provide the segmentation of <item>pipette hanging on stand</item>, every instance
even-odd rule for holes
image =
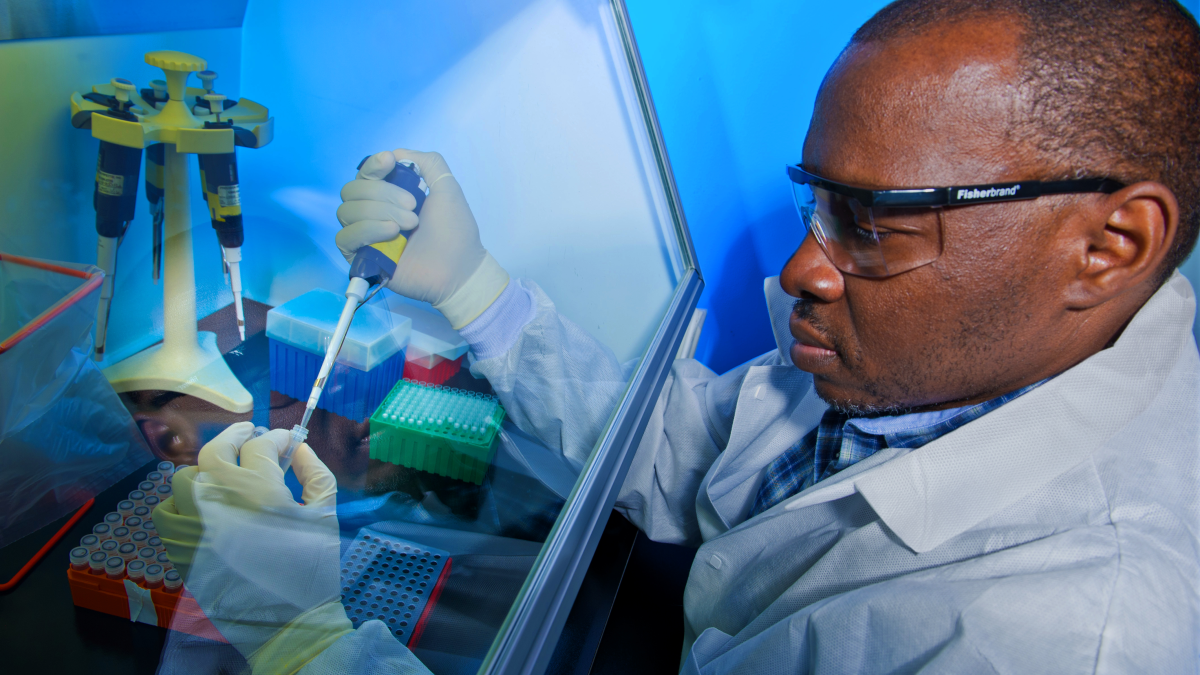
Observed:
[[[94,203],[98,239],[97,250],[97,266],[104,270],[105,277],[100,294],[96,325],[94,359],[100,361],[104,359],[108,322],[114,291],[118,249],[126,231],[135,214],[137,191],[142,155],[140,150],[101,140],[95,178]],[[136,90],[133,82],[115,77],[111,82],[116,94],[102,103],[110,107],[107,111],[96,113],[128,121],[137,121],[137,117],[131,113],[130,93]]]
[[[245,340],[245,321],[240,270],[241,248],[244,242],[244,234],[236,158],[236,152],[221,154],[198,154],[202,187],[213,227],[217,235],[226,281],[231,288],[234,300],[235,313],[240,339]],[[220,120],[226,96],[209,92],[202,97],[208,108],[214,111],[214,121],[205,122],[205,129],[219,129],[230,125]],[[211,82],[217,75],[211,71],[203,71],[210,76],[205,80],[206,90],[211,92]]]

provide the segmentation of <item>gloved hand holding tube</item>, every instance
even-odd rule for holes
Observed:
[[[394,275],[385,285],[392,291],[413,299],[429,302],[447,318],[455,329],[465,326],[486,310],[508,285],[509,275],[482,246],[478,227],[461,189],[441,154],[399,150],[376,153],[363,163],[355,179],[342,188],[343,203],[336,213],[343,228],[336,237],[337,245],[347,260],[352,261],[360,248],[405,236],[407,241]],[[417,202],[412,194],[382,179],[395,168],[396,161],[413,161],[430,189],[418,216],[414,211]]]
[[[180,571],[186,587],[218,630],[250,662],[254,672],[294,672],[353,628],[340,603],[338,524],[336,514],[336,479],[306,443],[294,453],[292,467],[303,487],[303,504],[296,503],[286,485],[277,458],[290,439],[287,430],[277,430],[252,439],[254,425],[245,422],[232,425],[202,448],[197,466],[179,470],[173,480],[174,494],[155,510],[155,523],[172,562]]]

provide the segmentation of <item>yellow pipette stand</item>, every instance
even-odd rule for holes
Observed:
[[[214,114],[194,116],[190,102],[209,91],[185,86],[190,73],[207,69],[207,62],[202,58],[176,51],[156,51],[145,54],[146,62],[165,71],[169,99],[159,110],[135,94],[130,97],[138,122],[91,114],[108,108],[83,97],[77,92],[71,95],[72,124],[80,128],[91,128],[94,138],[140,149],[155,143],[165,144],[164,283],[164,324],[163,341],[103,370],[116,391],[163,390],[191,395],[238,414],[253,410],[252,396],[233,374],[217,348],[216,334],[197,331],[196,299],[189,178],[186,154],[220,154],[233,152],[236,145],[258,149],[272,140],[273,120],[264,106],[242,97],[235,106],[220,113],[220,121],[234,123],[229,127],[207,130],[204,123],[218,121]],[[111,83],[92,86],[94,93],[113,95]]]

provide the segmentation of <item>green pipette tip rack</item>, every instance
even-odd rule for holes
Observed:
[[[505,412],[494,396],[405,379],[397,383],[370,419],[369,458],[376,459],[465,481],[480,484],[493,458]]]

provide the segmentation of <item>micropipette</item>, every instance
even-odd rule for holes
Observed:
[[[202,187],[212,223],[220,245],[226,277],[233,293],[236,321],[240,339],[245,340],[245,322],[240,272],[241,248],[244,242],[244,235],[236,157],[234,152],[217,154],[198,154]],[[212,81],[217,75],[211,71],[200,72],[207,93],[203,97],[204,104],[210,108],[215,120],[206,122],[205,129],[222,128],[232,125],[219,119],[227,97],[212,92]]]
[[[94,359],[99,362],[104,358],[107,328],[115,280],[118,248],[135,213],[137,187],[141,164],[141,150],[101,140],[95,180],[94,201],[98,239],[97,250],[97,264],[105,273],[98,303]],[[133,83],[119,77],[111,81],[115,94],[109,110],[97,113],[123,120],[137,122],[138,118],[131,111],[130,93],[136,89]]]
[[[347,298],[306,405],[301,422],[293,427],[289,446],[280,457],[280,466],[286,473],[296,448],[308,437],[307,425],[324,389],[329,374],[335,362],[356,310],[370,297],[369,290],[374,285],[376,292],[389,281],[395,273],[397,263],[407,244],[407,238],[402,234],[392,240],[365,246],[357,251],[349,272],[350,280],[345,294]],[[395,163],[395,168],[383,179],[413,194],[416,200],[415,213],[419,214],[427,194],[427,187],[413,162],[406,160]],[[358,168],[369,159],[365,158]]]

